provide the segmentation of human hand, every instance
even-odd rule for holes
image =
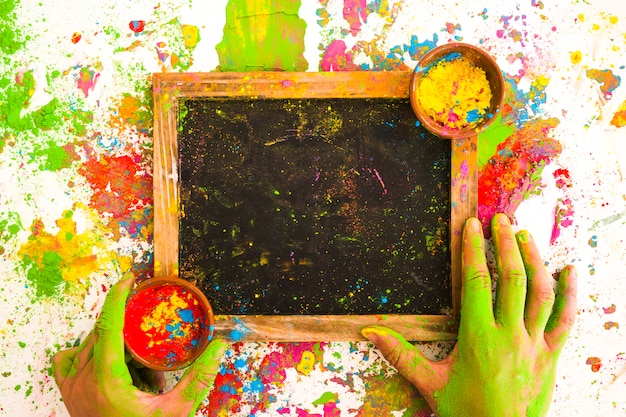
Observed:
[[[123,333],[125,303],[134,283],[134,278],[130,277],[122,280],[111,287],[93,332],[77,347],[58,352],[53,359],[54,377],[70,415],[77,417],[128,417],[171,416],[182,417],[193,416],[197,408],[212,386],[219,368],[220,359],[228,345],[221,339],[215,339],[187,370],[176,386],[170,391],[164,394],[158,394],[142,391],[137,387],[163,388],[165,381],[162,373],[143,368],[139,370],[126,363]]]
[[[555,384],[557,360],[576,318],[576,272],[573,266],[568,266],[561,271],[555,295],[552,286],[552,281],[530,234],[525,231],[514,234],[506,215],[498,214],[493,219],[492,226],[498,275],[495,309],[492,302],[491,280],[487,266],[481,225],[477,219],[469,219],[464,229],[462,262],[463,266],[461,316],[457,342],[451,353],[444,360],[436,362],[428,359],[414,346],[393,330],[379,326],[367,327],[362,330],[363,335],[376,345],[387,360],[418,389],[433,410],[441,417],[538,417],[547,415]]]

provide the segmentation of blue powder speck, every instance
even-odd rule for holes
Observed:
[[[182,309],[178,311],[178,314],[182,321],[186,323],[193,323],[194,319],[193,313],[191,309]]]

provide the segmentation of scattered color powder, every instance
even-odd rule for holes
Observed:
[[[610,123],[614,126],[619,128],[622,127],[626,126],[626,99],[620,106],[614,115]]]
[[[180,26],[182,30],[184,43],[186,47],[190,49],[194,49],[200,40],[200,35],[198,27],[193,25],[186,25],[184,24]]]
[[[129,28],[136,34],[138,34],[144,31],[145,27],[145,21],[141,20],[134,20],[129,23]]]
[[[620,329],[619,328],[619,323],[615,322],[606,322],[604,325],[604,329],[609,330],[612,328]]]
[[[454,130],[475,128],[489,116],[489,110],[492,93],[485,72],[465,58],[463,57],[450,60],[440,60],[428,69],[417,86],[419,101],[426,114],[441,126]]]
[[[607,100],[611,99],[613,91],[620,85],[621,81],[621,77],[614,75],[612,71],[608,70],[588,69],[586,72],[586,76],[591,79],[597,81],[600,85],[600,89],[603,94],[605,99]]]
[[[580,51],[570,52],[570,59],[572,63],[573,64],[575,65],[581,62],[582,58],[582,55]]]
[[[162,367],[177,367],[186,365],[192,356],[203,346],[202,342],[208,339],[210,333],[207,316],[195,295],[177,285],[171,284],[156,286],[151,286],[137,293],[132,294],[127,303],[125,315],[124,338],[136,357]]]
[[[591,368],[592,372],[598,372],[600,369],[602,365],[601,360],[599,357],[588,357],[586,361],[586,365],[591,365]]]

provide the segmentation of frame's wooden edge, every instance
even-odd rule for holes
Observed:
[[[217,315],[215,323],[214,336],[223,338],[230,341],[255,342],[307,342],[317,341],[336,342],[345,341],[362,341],[366,340],[361,333],[361,329],[368,326],[384,326],[392,329],[403,335],[407,340],[418,341],[439,341],[456,340],[457,334],[457,324],[451,316],[421,315],[326,315],[300,316],[265,316],[261,315],[225,316]]]
[[[153,80],[153,114],[161,117],[154,117],[153,134],[154,139],[153,162],[154,167],[153,178],[153,188],[160,191],[159,197],[154,199],[154,237],[153,241],[155,265],[155,276],[164,276],[177,275],[178,255],[177,251],[172,251],[172,247],[168,242],[178,242],[178,152],[176,130],[177,125],[178,97],[175,92],[163,85],[161,78],[155,76]]]
[[[411,72],[402,71],[382,72],[354,71],[350,72],[329,72],[179,73],[153,73],[154,123],[154,187],[164,195],[154,201],[154,244],[155,276],[178,275],[178,251],[171,242],[178,242],[178,157],[177,126],[178,98],[184,97],[343,98],[408,98]],[[456,328],[453,322],[459,318],[461,294],[461,261],[462,231],[466,219],[477,215],[477,200],[468,196],[477,195],[477,137],[452,141],[451,164],[451,220],[450,229],[452,316],[396,315],[316,316],[221,316],[216,326],[216,336],[227,336],[239,326],[249,330],[242,338],[246,341],[326,341],[364,340],[359,330],[366,325],[382,324],[400,332],[410,340],[452,340],[456,338]],[[294,326],[305,328],[306,332],[295,333]],[[394,87],[389,89],[390,80]]]
[[[251,72],[247,73],[237,72],[189,73],[180,74],[174,73],[157,73],[153,76],[155,85],[162,91],[181,97],[191,96],[196,97],[209,96],[214,97],[245,97],[283,98],[287,97],[294,98],[300,97],[305,98],[385,98],[408,97],[411,72],[404,71],[384,72],[352,71],[350,72]],[[388,89],[390,77],[393,81],[394,88]]]
[[[450,248],[451,256],[452,313],[457,320],[460,316],[462,273],[462,248],[463,230],[465,223],[468,218],[477,216],[477,198],[470,198],[478,195],[477,139],[477,135],[468,138],[452,141],[451,164],[451,190],[450,194],[451,202]]]

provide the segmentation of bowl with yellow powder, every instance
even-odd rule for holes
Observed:
[[[419,120],[429,131],[443,138],[458,139],[476,135],[485,129],[496,117],[504,98],[505,84],[502,72],[493,58],[483,50],[473,45],[462,43],[452,43],[437,47],[428,52],[419,62],[412,75],[410,85],[410,98],[412,107]]]
[[[212,338],[214,326],[214,318],[211,306],[205,296],[196,286],[181,278],[172,276],[154,278],[143,281],[131,292],[126,304],[124,326],[124,337],[126,348],[138,363],[149,368],[159,370],[174,370],[188,366],[204,351]]]

